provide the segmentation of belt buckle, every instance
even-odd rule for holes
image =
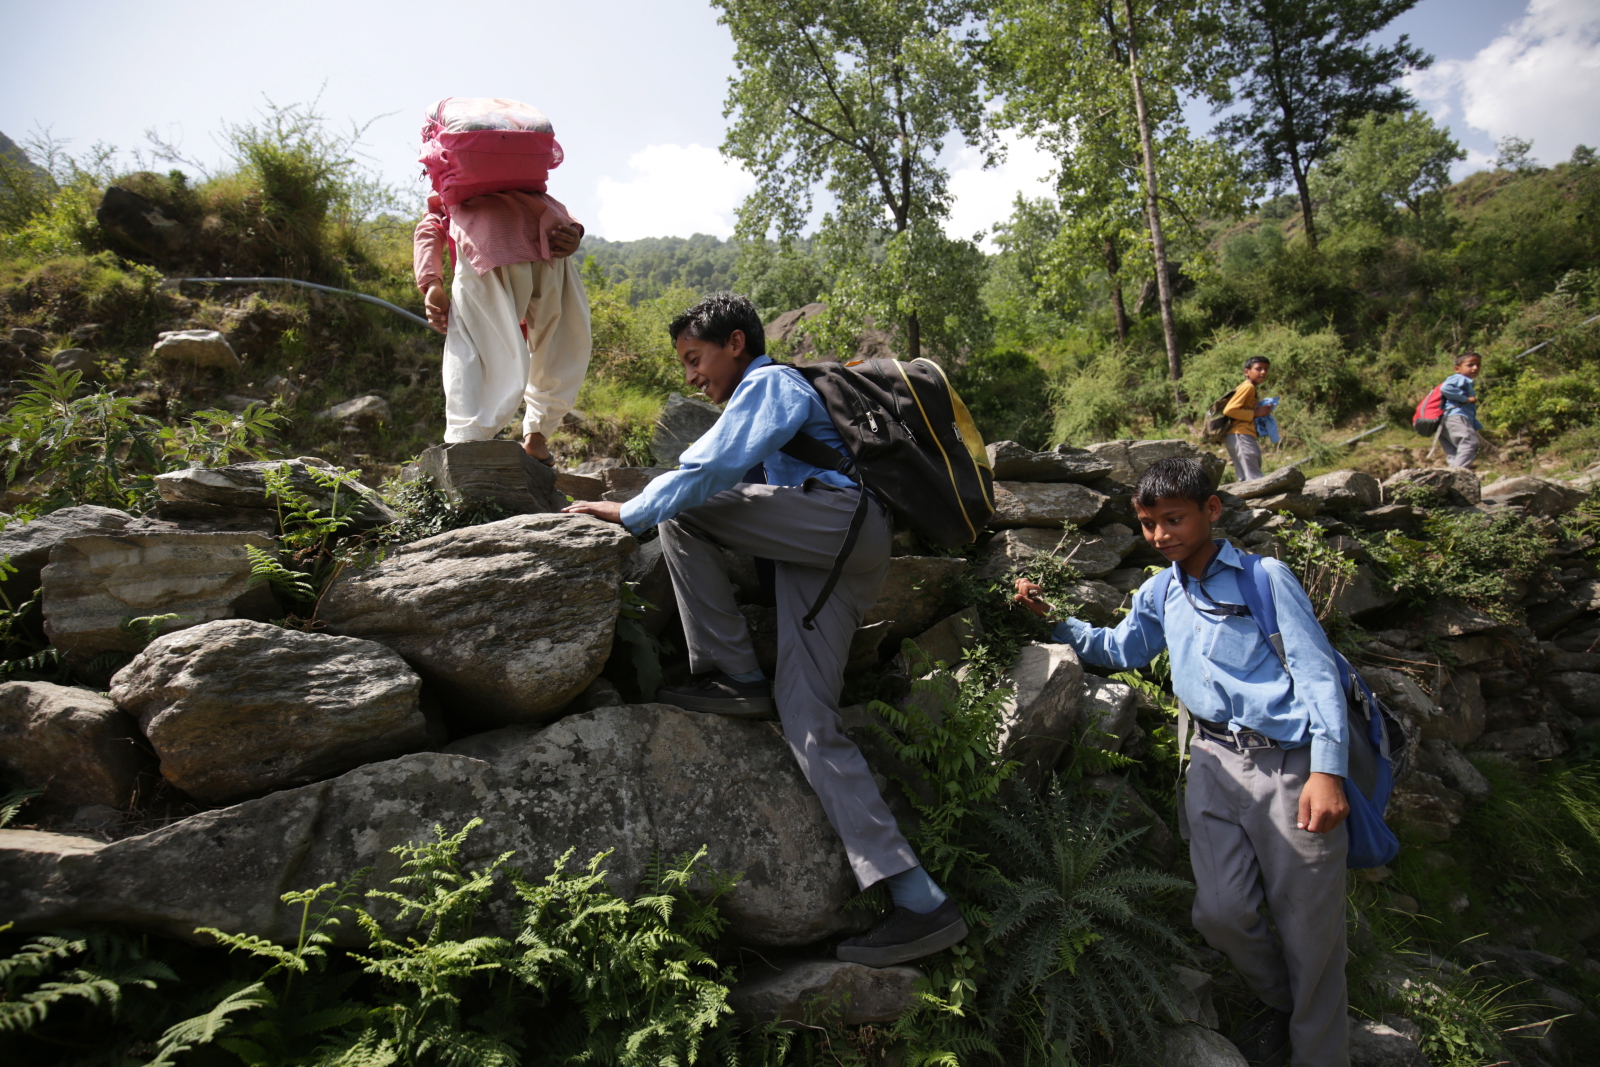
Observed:
[[[1262,749],[1274,747],[1274,741],[1253,729],[1245,728],[1235,732],[1234,737],[1239,749]]]

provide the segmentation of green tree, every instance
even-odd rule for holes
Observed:
[[[1174,321],[1164,211],[1186,219],[1237,213],[1243,202],[1243,185],[1231,176],[1235,169],[1214,147],[1195,141],[1181,124],[1180,92],[1214,95],[1223,91],[1214,60],[1219,23],[1210,4],[1143,0],[999,0],[991,17],[994,67],[1007,93],[1006,118],[1037,138],[1063,162],[1057,180],[1066,222],[1055,250],[1064,280],[1081,281],[1088,273],[1104,269],[1120,338],[1128,331],[1121,286],[1125,277],[1155,274],[1170,377],[1176,383],[1183,373]]]
[[[1407,71],[1426,68],[1433,60],[1402,35],[1393,45],[1375,46],[1367,40],[1416,4],[1417,0],[1229,0],[1226,40],[1230,63],[1238,74],[1234,96],[1244,99],[1245,109],[1224,119],[1217,129],[1245,152],[1256,176],[1281,185],[1287,177],[1299,196],[1307,243],[1313,250],[1318,246],[1309,173],[1332,150],[1336,136],[1350,123],[1370,113],[1391,114],[1406,111],[1415,101],[1394,82]]]
[[[723,150],[753,173],[759,185],[740,208],[739,236],[752,248],[775,231],[781,257],[809,218],[817,185],[824,185],[836,201],[817,234],[834,276],[829,315],[834,343],[870,318],[899,329],[911,359],[927,348],[948,356],[987,344],[988,318],[977,294],[983,278],[983,256],[970,241],[946,238],[940,226],[948,214],[947,174],[936,162],[948,138],[956,134],[992,160],[993,137],[985,122],[980,73],[974,57],[976,0],[713,0],[736,43],[736,69],[725,112],[732,120]]]
[[[1450,180],[1450,166],[1467,155],[1445,130],[1434,125],[1430,117],[1419,110],[1396,115],[1368,113],[1334,141],[1330,155],[1312,175],[1311,190],[1335,227],[1361,220],[1385,227],[1391,226],[1400,207],[1410,212],[1410,221],[1418,225],[1437,211]]]

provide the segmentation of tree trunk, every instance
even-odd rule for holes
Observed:
[[[907,316],[906,324],[907,330],[907,344],[908,360],[914,360],[920,357],[920,325],[918,315],[914,312]]]
[[[1174,396],[1180,410],[1187,401],[1179,383],[1182,373],[1172,309],[1172,297],[1163,232],[1160,217],[1152,139],[1147,107],[1137,66],[1138,56],[1132,0],[1123,0],[1123,6],[1128,22],[1129,67],[1139,127],[1145,179],[1147,220],[1151,236],[1155,263],[1158,300]]]
[[[1290,163],[1302,211],[1302,215],[1307,245],[1310,251],[1316,252],[1318,246],[1314,220],[1313,204],[1305,171],[1302,167],[1297,151],[1290,154]]]
[[[1115,317],[1116,328],[1119,342],[1125,342],[1127,338],[1128,321],[1124,303],[1122,288],[1120,281],[1120,258],[1114,237],[1107,236],[1104,240],[1104,256],[1107,268],[1108,280]]]

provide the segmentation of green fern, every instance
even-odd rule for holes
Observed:
[[[13,821],[29,801],[43,794],[43,790],[26,788],[13,791],[0,798],[0,828],[7,826]],[[0,980],[4,980],[5,975],[4,971],[5,961],[0,960]]]
[[[1120,795],[1096,803],[1058,781],[1043,798],[1020,793],[984,821],[993,847],[990,873],[978,886],[992,916],[987,936],[989,979],[983,1011],[990,1031],[1014,1063],[1075,1063],[1098,1034],[1148,1054],[1159,1042],[1158,1011],[1175,1011],[1171,993],[1171,963],[1190,960],[1191,951],[1164,914],[1167,900],[1189,887],[1181,878],[1128,865],[1129,846],[1144,829],[1120,831],[1115,826]]]
[[[40,935],[0,963],[0,1032],[26,1032],[35,1030],[47,1020],[52,1009],[74,1000],[116,1015],[122,1004],[125,991],[131,988],[153,990],[160,981],[176,981],[176,976],[166,964],[145,958],[140,944],[112,933]]]

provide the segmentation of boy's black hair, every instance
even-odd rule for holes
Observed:
[[[1143,508],[1155,508],[1162,499],[1186,499],[1202,506],[1217,492],[1212,480],[1198,460],[1184,457],[1170,457],[1153,463],[1139,479],[1132,501]]]
[[[747,297],[731,292],[724,291],[710,294],[672,320],[667,328],[674,344],[682,334],[718,345],[726,345],[733,331],[740,330],[744,335],[746,352],[754,357],[765,354],[764,328],[757,308]]]
[[[1473,358],[1482,359],[1481,355],[1474,351],[1466,351],[1456,355],[1453,360],[1453,366],[1458,367],[1467,360]]]
[[[1247,371],[1253,366],[1257,364],[1262,364],[1271,367],[1271,361],[1266,357],[1258,355],[1254,355],[1246,358],[1243,365],[1243,369]]]

